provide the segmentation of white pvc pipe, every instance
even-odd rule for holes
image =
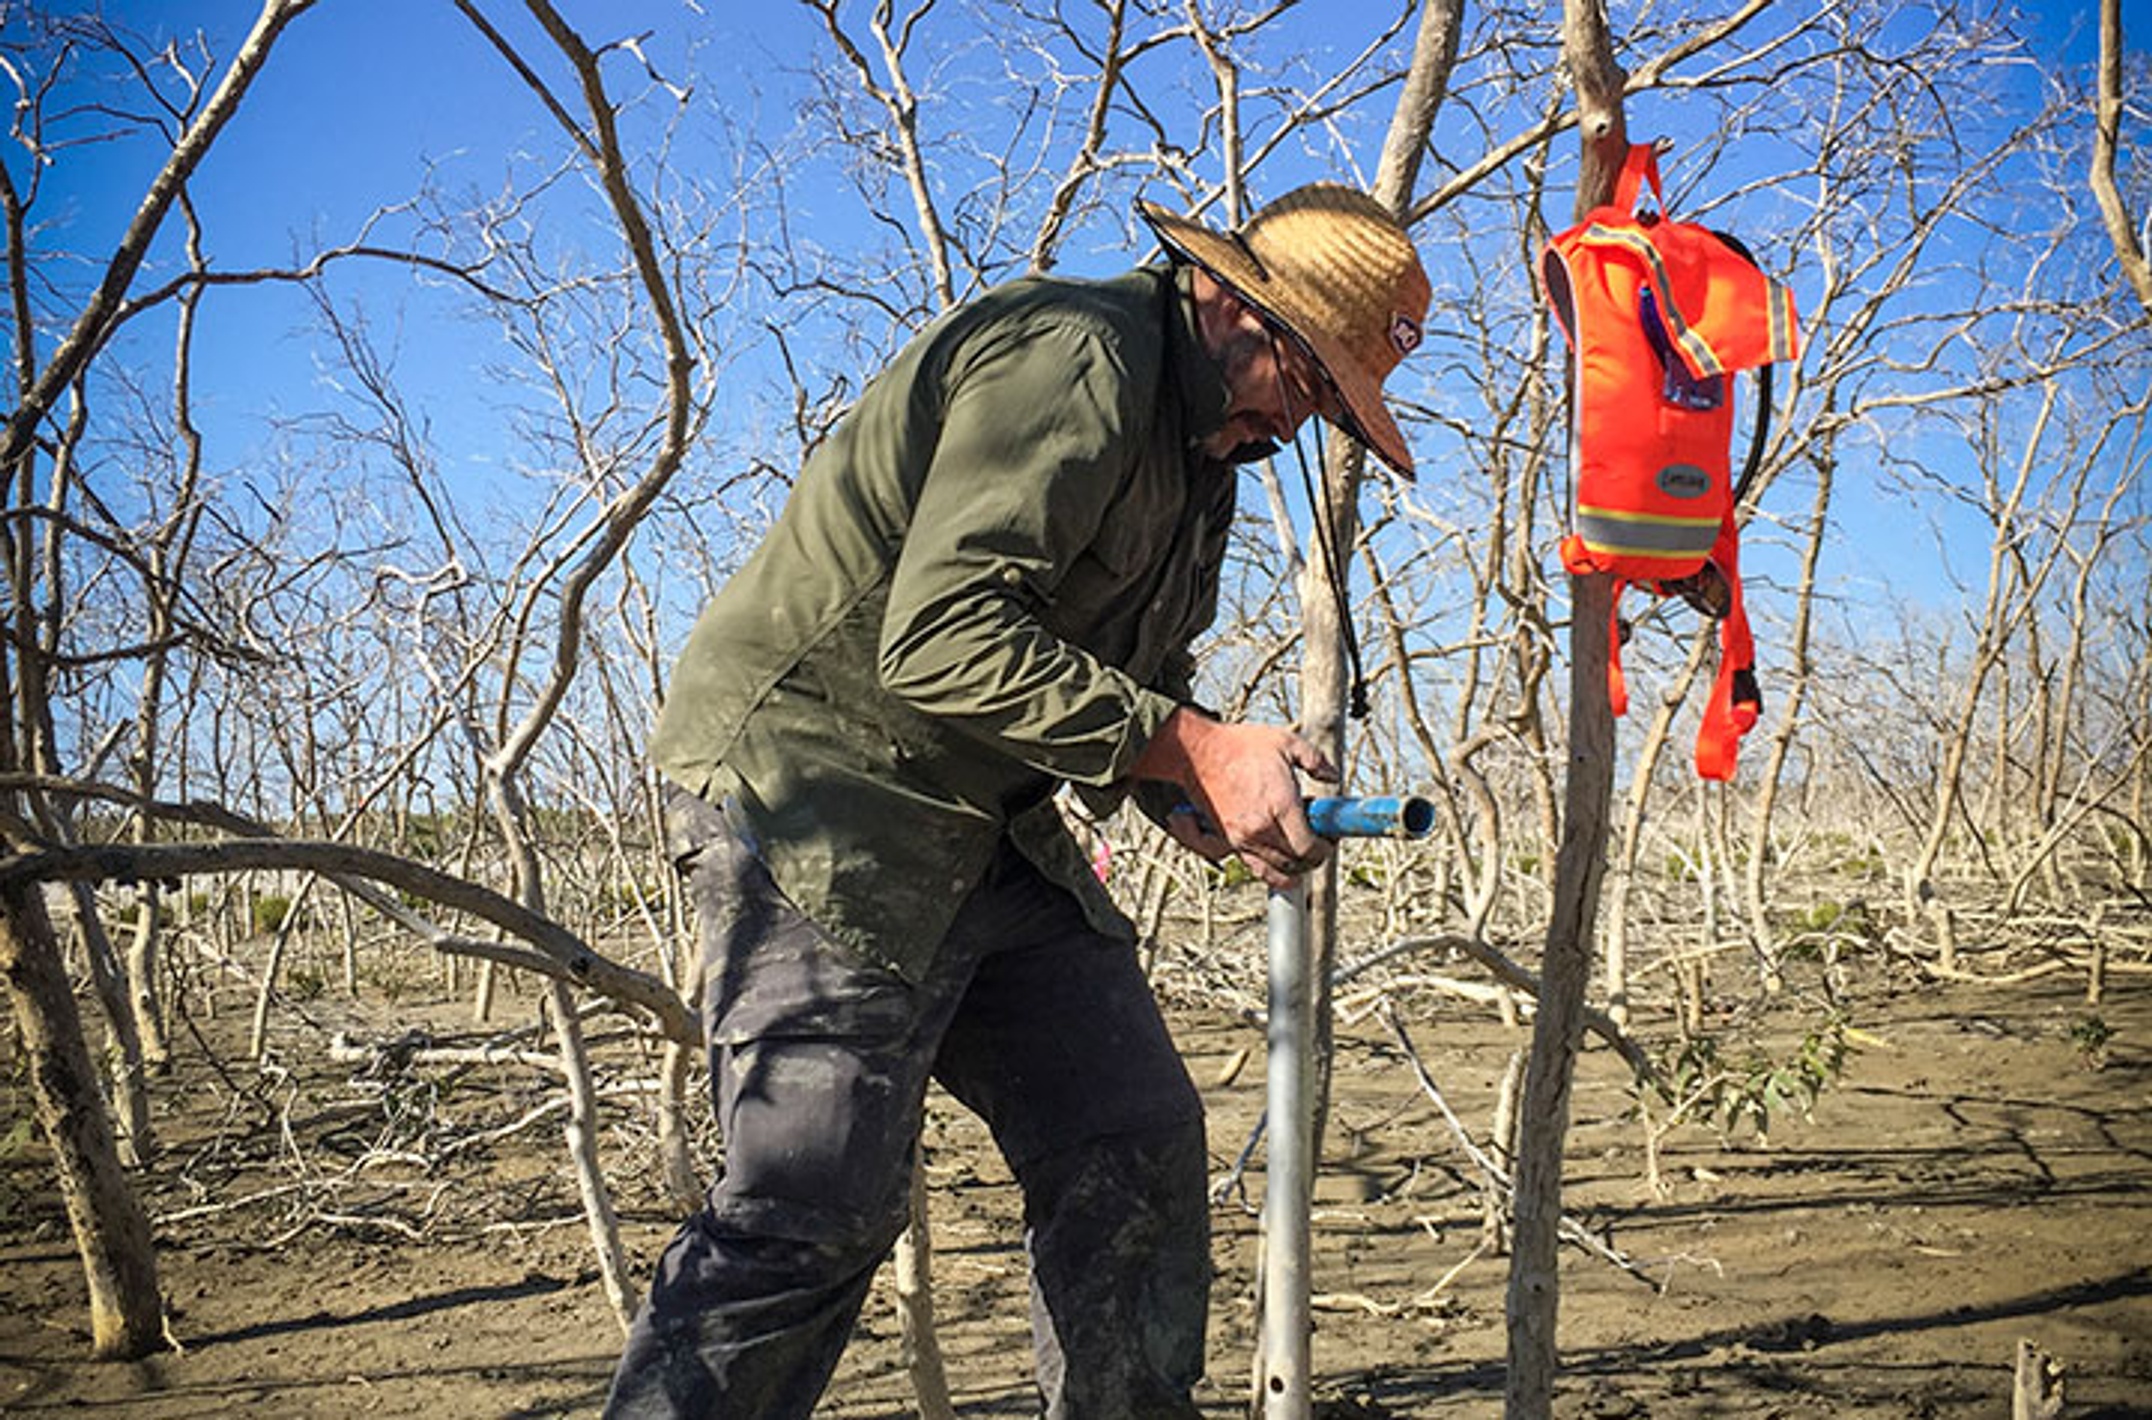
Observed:
[[[1263,1227],[1262,1310],[1260,1368],[1263,1420],[1309,1420],[1311,1412],[1310,1365],[1310,1218],[1312,1202],[1312,999],[1307,944],[1306,888],[1298,885],[1269,896],[1269,1005],[1267,1047],[1267,1162]]]

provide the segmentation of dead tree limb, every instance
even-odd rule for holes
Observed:
[[[1386,1012],[1387,1024],[1406,1057],[1421,1088],[1436,1105],[1463,1151],[1491,1191],[1514,1202],[1516,1184],[1497,1158],[1477,1144],[1449,1104],[1417,1050],[1396,1010]],[[1592,1234],[1582,1223],[1564,1213],[1558,1220],[1558,1237],[1660,1291],[1661,1284],[1630,1257]]]
[[[1351,964],[1337,973],[1333,984],[1341,984],[1379,964],[1416,951],[1438,948],[1457,951],[1472,958],[1501,982],[1538,1000],[1543,993],[1543,981],[1493,945],[1465,934],[1403,937],[1377,953]],[[1654,1071],[1644,1051],[1607,1012],[1583,1004],[1580,1009],[1583,1027],[1597,1035],[1620,1055],[1640,1080],[1648,1079]]]
[[[2100,49],[2095,107],[2095,140],[2090,181],[2118,261],[2148,315],[2152,315],[2152,267],[2115,179],[2122,110],[2122,57],[2123,47],[2121,0],[2099,0]]]
[[[647,1012],[663,1035],[690,1044],[700,1043],[700,1027],[677,993],[656,978],[609,960],[561,925],[489,889],[392,854],[345,844],[302,840],[250,839],[198,844],[116,845],[48,849],[0,856],[0,892],[43,881],[160,881],[204,874],[278,869],[315,870],[378,907],[395,900],[357,880],[384,882],[485,921],[523,940],[532,950],[517,953],[514,963]],[[438,948],[479,954],[478,945],[444,933],[429,939]]]
[[[130,287],[168,213],[268,59],[272,46],[285,27],[313,4],[315,0],[268,0],[207,105],[181,134],[161,170],[157,173],[108,264],[100,283],[0,434],[0,467],[11,467],[30,449],[36,429],[105,344]]]

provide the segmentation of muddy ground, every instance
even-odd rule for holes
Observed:
[[[1629,1265],[1565,1250],[1558,1414],[1567,1417],[2008,1417],[2016,1345],[2028,1338],[2068,1366],[2069,1417],[2152,1417],[2152,978],[2117,978],[2102,1005],[2087,1007],[2082,979],[2049,976],[2006,989],[1919,981],[1901,965],[1867,963],[1847,988],[1855,1051],[1807,1118],[1780,1110],[1766,1139],[1691,1126],[1667,1134],[1653,1191],[1626,1069],[1603,1047],[1581,1057],[1567,1169],[1569,1210]],[[177,1352],[132,1365],[89,1363],[82,1281],[37,1139],[25,1135],[26,1083],[9,1035],[0,1066],[0,1414],[45,1415],[529,1417],[594,1414],[621,1336],[600,1289],[565,1168],[542,1071],[499,1067],[388,1068],[381,1059],[329,1060],[322,1041],[337,1028],[376,1041],[411,1026],[475,1040],[462,1008],[434,998],[352,1008],[324,994],[285,1017],[266,1068],[245,1060],[240,1006],[183,1033],[175,1077],[158,1087],[163,1155],[140,1181],[157,1226]],[[1499,1415],[1506,1259],[1485,1248],[1480,1180],[1385,1016],[1364,994],[1345,1014],[1330,1147],[1317,1195],[1314,1365],[1327,1414],[1358,1417]],[[1017,1199],[978,1127],[941,1100],[928,1137],[941,1335],[961,1416],[1030,1415]],[[1422,987],[1389,996],[1435,1085],[1472,1132],[1485,1132],[1505,1061],[1529,1036],[1487,1007]],[[1207,989],[1199,1003],[1168,982],[1170,1017],[1210,1105],[1214,1175],[1226,1181],[1262,1103],[1261,1037],[1251,1011]],[[1204,1413],[1242,1414],[1253,1342],[1255,1222],[1229,1187],[1214,1213],[1218,1274]],[[607,1146],[637,1267],[646,1269],[670,1230],[635,1092],[652,1067],[617,1041],[603,1053],[619,1114]],[[822,1413],[857,1420],[910,1413],[887,1278],[874,1296]],[[1756,1039],[1781,1059],[1821,1019],[1813,993],[1798,988],[1784,1007],[1708,1022],[1729,1044]],[[1260,1155],[1243,1191],[1261,1198]]]

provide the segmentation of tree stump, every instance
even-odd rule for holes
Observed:
[[[2027,1339],[2020,1338],[2017,1345],[2012,1411],[2013,1420],[2060,1420],[2065,1406],[2064,1368],[2061,1363]]]

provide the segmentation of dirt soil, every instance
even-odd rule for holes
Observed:
[[[1565,1248],[1561,1300],[1561,1417],[2008,1417],[2016,1346],[2029,1339],[2066,1365],[2070,1417],[2152,1417],[2152,991],[2143,977],[2121,979],[2095,1013],[2078,982],[2054,976],[2010,988],[1875,983],[1851,1000],[1858,1049],[1807,1119],[1781,1112],[1767,1141],[1684,1127],[1665,1137],[1654,1193],[1625,1069],[1602,1047],[1581,1057],[1566,1175],[1569,1211],[1632,1267]],[[28,1111],[21,1059],[0,1058],[0,1415],[537,1417],[595,1414],[619,1341],[567,1178],[544,1075],[530,1067],[396,1067],[391,1059],[329,1060],[317,1030],[286,1029],[267,1069],[243,1059],[244,1012],[230,1006],[182,1049],[174,1078],[159,1084],[162,1157],[142,1175],[179,1351],[134,1364],[90,1363],[82,1280],[39,1143],[17,1127]],[[1484,1248],[1480,1178],[1379,1011],[1345,1012],[1335,1106],[1315,1218],[1319,1413],[1333,1417],[1496,1416],[1502,1408],[1506,1258]],[[941,1335],[961,1416],[1031,1415],[1017,1198],[975,1124],[941,1100],[928,1137]],[[1530,1037],[1482,1005],[1423,990],[1396,997],[1409,1039],[1450,1107],[1477,1136],[1486,1130],[1506,1059]],[[1254,1021],[1215,1004],[1169,1006],[1180,1042],[1210,1101],[1214,1176],[1227,1180],[1262,1104],[1262,1039]],[[1254,1333],[1255,1221],[1240,1201],[1262,1194],[1261,1157],[1215,1209],[1216,1288],[1205,1415],[1244,1414]],[[671,1229],[634,1091],[653,1069],[617,1042],[606,1073],[623,1105],[607,1148],[640,1281]],[[861,1419],[911,1413],[886,1277],[819,1413]],[[469,1037],[461,1007],[407,1001],[350,1020],[379,1039],[413,1024]],[[1814,1018],[1796,1005],[1727,1035],[1797,1040]],[[326,996],[305,1008],[322,1030],[338,1023]]]

